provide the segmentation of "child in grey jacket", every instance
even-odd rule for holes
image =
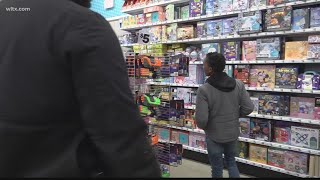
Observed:
[[[205,131],[209,158],[212,168],[212,177],[217,178],[222,178],[223,170],[223,153],[225,158],[229,173],[229,177],[233,177],[235,178],[240,177],[238,169],[235,160],[238,138],[240,133],[239,126],[239,118],[248,115],[253,112],[254,106],[249,95],[245,88],[244,84],[240,81],[230,77],[223,71],[225,68],[225,57],[219,53],[208,53],[204,62],[204,68],[205,74],[209,77],[204,85],[199,88],[197,93],[196,118],[197,126]]]

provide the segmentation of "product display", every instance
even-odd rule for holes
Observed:
[[[276,70],[276,83],[275,87],[278,88],[285,88],[292,89],[296,88],[296,83],[298,79],[298,69],[299,71],[298,67],[277,67]]]
[[[253,12],[249,12],[239,13],[239,33],[242,34],[260,32],[262,29],[262,25],[261,27],[262,21],[262,16],[261,11],[251,11]]]
[[[275,68],[277,68],[273,65],[255,65],[251,67],[250,72],[250,87],[259,87],[274,88],[275,86]]]
[[[292,7],[290,6],[284,6],[286,7],[281,7],[272,9],[268,9],[265,15],[265,19],[266,21],[265,26],[265,30],[268,31],[285,30],[289,30],[291,29],[292,15]]]
[[[309,8],[306,8],[302,9],[297,9],[293,10],[292,28],[292,30],[300,30],[309,28],[310,20],[310,10]]]
[[[278,149],[273,149],[269,148],[268,151],[268,165],[275,166],[275,167],[284,168],[285,166],[285,155],[286,151]]]
[[[255,162],[261,163],[263,164],[267,164],[267,158],[268,154],[267,151],[268,151],[267,147],[262,146],[258,145],[250,144],[249,149],[249,159]]]
[[[256,41],[243,41],[242,44],[242,60],[245,61],[252,61],[256,60],[257,49],[256,51],[257,46]]]
[[[280,38],[268,38],[264,39],[257,39],[257,59],[264,59],[268,60],[275,59],[280,59],[280,50],[281,52]]]
[[[306,41],[296,41],[292,42],[286,42],[285,45],[285,60],[303,60],[308,58],[307,54],[308,52],[308,42]]]

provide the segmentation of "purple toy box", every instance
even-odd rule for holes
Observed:
[[[308,71],[304,73],[299,75],[296,87],[297,89],[310,90],[319,90],[320,77],[319,74],[313,71]]]

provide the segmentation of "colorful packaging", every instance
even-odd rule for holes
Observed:
[[[171,136],[170,141],[174,143],[180,143],[179,136],[179,131],[175,130],[171,130]]]
[[[285,155],[286,151],[278,149],[270,148],[268,150],[268,165],[275,166],[275,167],[284,168],[285,166]]]
[[[138,20],[137,21],[138,25],[142,25],[146,24],[146,18],[145,14],[140,14],[138,15],[137,16]]]
[[[251,100],[254,105],[254,109],[252,113],[253,114],[258,114],[259,108],[259,98],[257,97],[250,97]]]
[[[187,145],[188,147],[189,143],[189,133],[185,132],[179,132],[179,143],[183,145]]]
[[[308,42],[306,41],[294,41],[292,42],[286,42],[285,45],[285,60],[303,60],[307,59],[308,49]]]
[[[315,8],[311,8],[310,13],[310,27],[320,27],[320,7],[313,7]]]
[[[320,44],[309,44],[308,49],[308,53],[307,51],[308,57],[308,59],[320,59],[320,52],[319,54],[320,50]]]
[[[250,160],[258,163],[267,164],[267,147],[253,144],[250,144],[249,147],[249,158]]]
[[[210,20],[212,21],[207,21],[207,36],[215,37],[223,35],[222,34],[222,29],[223,27],[222,20]]]
[[[250,138],[263,141],[272,141],[271,128],[271,121],[267,120],[260,119],[256,119],[252,118],[250,122]]]
[[[274,87],[279,88],[283,88],[294,89],[296,88],[296,84],[298,79],[298,68],[297,66],[293,66],[291,67],[277,67],[276,70],[276,82],[275,80],[276,86]]]
[[[280,59],[281,46],[281,42],[279,37],[274,37],[276,38],[271,38],[257,39],[257,54],[256,56],[258,60],[275,60]]]
[[[189,6],[190,5],[181,7],[181,19],[183,19],[184,20],[189,18],[189,13],[190,15],[189,10],[190,9]]]
[[[233,66],[231,65],[226,65],[224,71],[222,72],[225,72],[228,76],[233,78]]]
[[[165,141],[169,142],[170,140],[170,130],[165,128],[158,128],[158,134],[157,134],[159,138],[159,140]]]
[[[245,61],[255,61],[256,59],[256,41],[242,41],[242,60]]]
[[[167,30],[166,34],[167,32],[167,37],[169,41],[176,41],[177,39],[177,30],[178,26],[177,23],[172,23],[174,24],[170,24],[167,28]]]
[[[248,0],[233,0],[233,7],[232,5],[233,11],[238,11],[247,10],[248,6]]]
[[[204,60],[207,54],[212,52],[216,52],[220,53],[221,52],[220,48],[220,44],[218,43],[210,43],[208,44],[202,44],[202,56],[200,57],[202,61],[203,60]]]
[[[243,12],[239,13],[238,17],[239,21],[239,34],[243,34],[254,33],[260,32],[262,29],[262,25],[261,27],[262,21],[262,16],[261,11],[252,11],[250,12]]]
[[[243,82],[245,85],[249,85],[251,83],[249,83],[250,67],[249,65],[235,65],[234,72],[234,78],[239,80]]]
[[[226,59],[226,61],[235,61],[240,59],[240,43],[238,42],[222,42],[222,50],[223,54]]]
[[[194,31],[194,27],[191,25],[187,26],[184,26],[177,29],[177,39],[180,40],[190,39],[194,38],[195,33]]]
[[[309,8],[306,8],[302,9],[297,9],[293,10],[292,28],[292,30],[300,30],[309,28],[310,20],[310,10]]]
[[[312,35],[308,36],[308,42],[309,44],[320,43],[320,35]]]
[[[207,36],[207,31],[206,22],[202,21],[204,22],[198,22],[197,25],[197,29],[196,27],[197,31],[197,38],[203,38]]]
[[[317,73],[313,71],[306,71],[305,73],[301,74],[299,74],[296,86],[297,89],[310,90],[317,90],[319,89],[320,79],[320,75]]]
[[[150,30],[150,35],[151,39],[150,37],[150,42],[155,43],[160,42],[162,41],[161,37],[162,39],[162,26],[153,26],[155,27],[151,27]]]
[[[190,8],[189,13],[190,11],[190,17],[197,17],[203,15],[205,15],[206,11],[205,10],[205,0],[190,0]]]
[[[239,142],[238,145],[238,157],[241,158],[245,159],[248,158],[249,154],[249,144],[245,142]]]
[[[275,70],[276,66],[274,65],[253,65],[250,70],[250,87],[262,87],[269,88],[273,89],[275,86]]]
[[[283,4],[289,2],[289,0],[268,0],[268,5],[276,5]]]
[[[252,10],[258,9],[260,7],[266,6],[267,2],[267,0],[249,0],[249,8]]]
[[[214,14],[217,10],[218,5],[217,2],[219,0],[206,0],[206,15],[210,15]]]
[[[296,172],[302,174],[307,174],[308,172],[308,156],[307,154],[290,151],[287,151],[285,154],[285,166],[284,168],[289,171]]]
[[[175,8],[174,4],[170,4],[166,6],[165,10],[166,20],[169,21],[173,21],[175,16]]]
[[[239,118],[240,128],[240,137],[249,138],[250,136],[250,118]]]
[[[189,138],[189,146],[194,147],[192,148],[197,148],[205,150],[207,149],[206,139],[205,135],[197,133],[191,133],[190,131]]]
[[[280,116],[285,116],[289,115],[290,105],[290,97],[285,95],[259,95],[259,114],[269,115]]]
[[[291,29],[292,13],[292,7],[290,6],[286,6],[284,7],[280,7],[272,9],[268,9],[265,15],[265,31],[274,31],[285,30],[289,30]]]
[[[314,119],[320,120],[320,97],[315,97],[315,104],[314,115]]]
[[[290,144],[291,136],[291,131],[290,127],[283,127],[285,128],[279,127],[274,127],[274,137],[275,135],[274,141],[279,143],[286,144]]]
[[[315,100],[314,98],[300,97],[291,97],[290,108],[290,116],[295,117],[309,119],[313,119],[314,117]]]
[[[223,21],[223,33],[221,34],[226,35],[236,35],[238,32],[238,18],[237,17],[233,18],[229,18],[221,20]]]
[[[192,88],[182,88],[178,87],[177,90],[177,99],[181,100],[185,100],[184,101],[185,106],[190,106],[192,105],[191,100],[191,98]]]
[[[223,13],[230,12],[234,9],[232,7],[233,1],[234,0],[216,0],[218,1],[218,5],[217,12],[219,13]]]
[[[162,28],[162,39],[161,37],[162,41],[162,42],[166,42],[168,40],[167,33],[168,35],[167,30],[167,26],[163,25],[165,26],[160,27]]]
[[[319,129],[315,129],[303,127],[292,126],[291,129],[291,145],[301,147],[313,149],[319,149]]]

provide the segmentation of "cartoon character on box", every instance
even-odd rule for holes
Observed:
[[[205,2],[204,0],[190,0],[190,17],[195,17],[199,16],[204,15],[205,11],[204,12],[205,6],[204,8]]]
[[[256,41],[243,41],[242,44],[242,60],[245,61],[252,61],[256,60]]]
[[[248,153],[249,147],[248,143],[244,142],[239,142],[238,149],[238,157],[242,158],[246,158],[248,157]]]
[[[285,165],[284,169],[288,170],[289,171],[295,172],[303,174],[307,174],[308,172],[308,156],[307,154],[290,151],[287,151],[285,154]]]
[[[298,78],[296,87],[297,89],[310,90],[318,90],[319,88],[320,78],[319,74],[313,71],[307,71],[304,73],[299,75]]]
[[[277,68],[276,69],[276,88],[288,88],[293,89],[297,86],[296,85],[298,78],[298,67],[279,67]]]
[[[289,30],[291,29],[292,13],[292,7],[290,6],[286,6],[284,7],[280,7],[272,9],[268,9],[265,15],[265,29],[266,31],[283,30]]]
[[[268,165],[275,166],[275,167],[284,168],[285,166],[285,152],[284,150],[280,150],[271,148],[269,149],[268,150]]]
[[[276,127],[274,128],[275,138],[275,142],[286,144],[290,144],[290,142],[291,136],[290,138],[291,133],[291,129],[288,127],[286,128]]]
[[[250,118],[241,118],[239,119],[240,125],[240,136],[242,137],[249,138],[250,134]]]
[[[308,48],[308,52],[307,53],[308,59],[320,59],[320,44],[309,44]]]
[[[274,88],[275,84],[275,66],[271,65],[267,65],[263,66],[255,65],[257,66],[252,66],[252,68],[250,70],[250,86],[253,87],[257,87]]]
[[[249,149],[249,156],[250,160],[254,161],[255,162],[266,164],[267,164],[267,147],[253,144],[250,144]]]
[[[294,117],[304,118],[309,119],[313,119],[314,115],[314,113],[315,103],[314,98],[298,97],[291,97],[290,108],[290,115]]]
[[[266,120],[256,119],[251,119],[250,124],[250,138],[265,141],[271,141],[271,122]]]

